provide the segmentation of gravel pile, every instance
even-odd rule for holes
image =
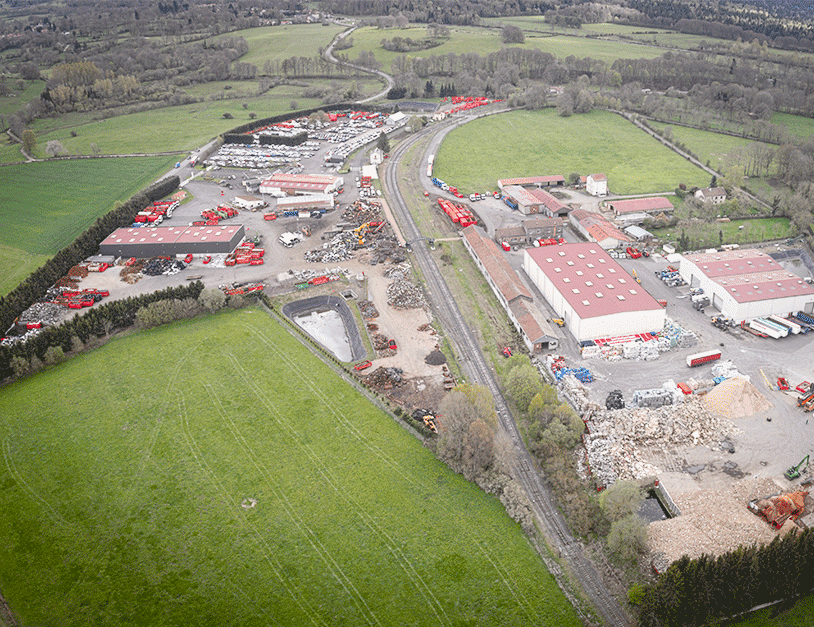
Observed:
[[[446,364],[447,360],[444,354],[439,350],[434,350],[425,357],[425,363],[432,365],[439,365]]]

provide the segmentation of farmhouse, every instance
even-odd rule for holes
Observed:
[[[174,256],[187,253],[206,254],[229,253],[244,239],[245,233],[243,225],[216,226],[173,226],[149,228],[119,228],[100,243],[100,254],[124,257],[151,258],[157,256]]]
[[[724,189],[720,187],[716,187],[697,190],[694,195],[696,199],[698,199],[705,203],[717,204],[721,204],[726,201],[726,193]]]
[[[564,185],[565,181],[564,177],[560,175],[550,175],[546,176],[526,177],[503,179],[497,180],[498,188],[501,190],[508,186],[518,186],[528,188],[539,188],[543,187],[550,188]]]
[[[550,217],[566,217],[571,208],[565,205],[546,190],[534,188],[528,189],[517,185],[503,187],[503,194],[516,204],[519,211],[525,215],[543,213]]]
[[[242,209],[255,210],[261,208],[267,204],[263,199],[250,196],[236,196],[234,199],[233,204],[237,207]]]
[[[281,190],[289,195],[322,193],[328,194],[343,187],[344,182],[343,178],[330,175],[315,175],[276,173],[262,181],[259,188],[260,194],[270,194],[277,190]]]
[[[518,245],[532,244],[535,240],[544,239],[559,239],[562,235],[562,220],[555,218],[533,218],[524,221],[519,225],[497,229],[495,231],[495,241],[499,244],[505,242],[513,245],[520,244]]]
[[[586,192],[591,195],[596,196],[606,196],[608,192],[608,183],[606,175],[601,173],[599,174],[592,174],[587,177],[586,182]]]
[[[577,208],[570,213],[569,219],[572,226],[589,241],[598,243],[604,249],[611,249],[630,243],[632,239],[600,214]]]
[[[680,276],[692,287],[701,287],[711,299],[712,306],[718,309],[722,315],[740,322],[774,314],[779,315],[800,312],[811,313],[814,308],[814,289],[794,274],[787,271],[766,253],[753,249],[737,249],[729,251],[682,255],[679,268]]]
[[[615,200],[608,203],[608,207],[612,210],[617,217],[627,216],[631,214],[642,213],[650,215],[674,212],[674,206],[667,197],[660,196],[622,200]]]
[[[508,263],[496,245],[475,225],[463,229],[463,243],[495,294],[515,327],[522,337],[525,345],[530,352],[557,348],[559,342],[548,324],[533,303],[533,297],[520,278]]]
[[[664,325],[666,314],[660,304],[596,243],[577,243],[548,248],[532,248],[524,250],[523,269],[570,331],[577,341],[582,341],[660,331]]]

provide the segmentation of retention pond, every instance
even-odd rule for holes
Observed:
[[[367,354],[353,314],[343,299],[333,296],[318,296],[286,304],[283,308],[283,313],[318,343],[342,362],[348,362],[360,359]]]

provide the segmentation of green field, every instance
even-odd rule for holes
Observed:
[[[663,49],[623,42],[594,39],[558,33],[544,36],[527,36],[524,44],[511,46],[529,49],[539,49],[562,59],[572,55],[579,58],[590,57],[611,64],[617,59],[638,58],[656,58],[665,53]],[[452,53],[458,55],[475,52],[482,56],[498,51],[505,47],[501,39],[500,30],[457,27],[451,30],[451,37],[439,46],[424,50],[408,53],[408,57],[426,57],[435,55],[439,56]],[[403,53],[387,51],[382,48],[380,43],[383,38],[391,39],[395,37],[418,39],[426,39],[426,27],[413,27],[402,30],[385,30],[369,27],[357,30],[351,35],[355,46],[342,52],[352,59],[356,58],[361,51],[372,51],[386,73],[390,71],[392,60]]]
[[[748,154],[746,149],[752,144],[763,144],[754,140],[736,137],[725,134],[656,122],[648,122],[653,129],[660,132],[669,126],[675,139],[683,144],[703,162],[708,162],[710,167],[715,170],[720,171],[735,159],[734,154],[740,151],[743,155],[742,159],[745,164],[748,160]],[[776,146],[769,144],[764,144],[768,149],[775,150]]]
[[[165,157],[79,160],[12,165],[0,168],[0,292],[4,295],[47,258],[70,243],[93,223],[95,219],[113,209],[114,202],[128,198],[134,193],[150,184],[170,168],[174,159]]]
[[[743,244],[771,240],[783,239],[796,235],[796,230],[788,218],[779,217],[747,220],[733,220],[729,222],[721,223],[697,222],[681,223],[677,226],[659,229],[649,229],[656,237],[669,241],[676,241],[683,231],[691,239],[691,248],[695,249],[712,247],[716,247],[721,243],[728,244],[732,243]],[[723,235],[722,241],[719,232]]]
[[[808,595],[799,600],[789,609],[782,609],[778,606],[761,610],[740,621],[726,623],[730,627],[810,627],[814,613],[814,596]]]
[[[811,138],[814,133],[814,118],[808,118],[789,114],[779,113],[774,113],[771,119],[771,123],[783,126],[791,137],[805,139]]]
[[[579,626],[580,621],[520,529],[494,499],[451,472],[395,422],[364,399],[259,309],[250,309],[207,317],[127,337],[0,391],[0,484],[4,506],[0,512],[0,588],[22,624],[105,625],[310,625],[524,625]]]
[[[673,190],[680,182],[701,187],[708,185],[709,179],[706,173],[677,155],[618,115],[597,110],[587,114],[563,118],[553,109],[546,109],[538,112],[520,111],[490,116],[466,124],[448,135],[435,159],[435,175],[466,193],[495,189],[497,179],[524,176],[560,174],[566,177],[573,171],[585,175],[602,172],[608,176],[610,191],[615,194],[637,194]]]
[[[254,64],[257,68],[259,73],[263,73],[263,63],[268,60],[276,60],[281,61],[286,58],[295,57],[312,57],[320,55],[320,48],[327,48],[334,36],[346,29],[332,23],[326,26],[319,24],[288,25],[256,28],[231,32],[222,36],[228,38],[244,37],[249,47],[249,52],[239,59],[240,62]]]

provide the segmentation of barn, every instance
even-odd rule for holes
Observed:
[[[100,254],[118,257],[152,258],[158,256],[173,256],[190,253],[199,254],[208,254],[229,253],[245,238],[244,225],[218,225],[216,226],[177,226],[132,228],[119,228],[100,243]]]
[[[654,197],[648,197],[632,199],[615,200],[608,203],[609,208],[614,212],[617,217],[641,213],[651,215],[655,215],[665,213],[672,213],[674,210],[674,206],[668,198],[663,196],[656,196]]]
[[[662,331],[666,315],[664,308],[596,243],[576,243],[554,247],[525,249],[523,255],[523,269],[578,342],[582,341]]]
[[[775,314],[780,316],[800,312],[811,313],[814,308],[814,289],[798,276],[786,270],[768,254],[755,249],[736,249],[736,250],[708,253],[689,253],[682,255],[679,268],[680,276],[692,287],[701,287],[710,298],[712,306],[719,310],[723,316],[740,322]]]
[[[603,216],[597,213],[582,209],[574,209],[569,216],[569,221],[579,233],[589,241],[598,243],[604,249],[611,249],[629,245],[633,240]]]
[[[343,187],[345,179],[333,175],[305,174],[277,173],[262,181],[259,188],[261,194],[272,193],[276,190],[281,190],[290,195],[323,193],[328,194]]]

